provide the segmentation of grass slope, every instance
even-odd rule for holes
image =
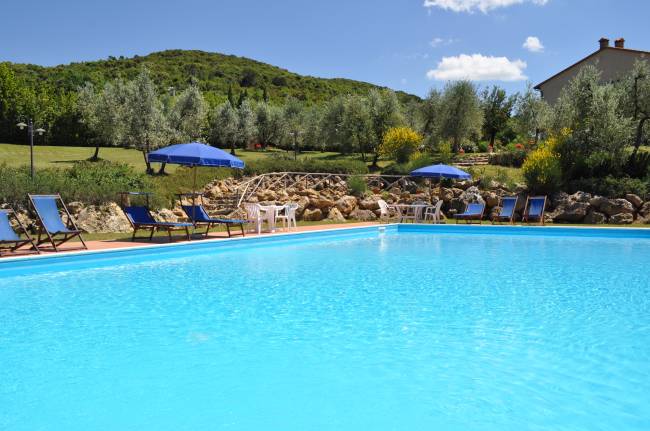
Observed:
[[[60,89],[74,91],[87,80],[97,84],[119,77],[131,79],[138,73],[142,65],[146,65],[150,70],[161,91],[167,92],[170,87],[174,87],[177,91],[185,88],[192,79],[198,80],[209,101],[215,103],[226,100],[228,88],[232,86],[235,97],[245,88],[250,96],[261,100],[264,87],[271,102],[280,102],[289,95],[311,103],[320,103],[340,94],[353,93],[365,93],[372,88],[379,88],[373,84],[341,78],[329,79],[300,75],[278,67],[243,57],[193,50],[168,50],[131,58],[118,58],[110,57],[106,60],[73,63],[51,67],[46,67],[30,64],[9,64],[19,76],[32,83],[46,83]],[[398,96],[404,101],[420,99],[419,97],[398,91]]]

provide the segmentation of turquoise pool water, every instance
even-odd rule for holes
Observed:
[[[299,240],[250,241],[161,248],[155,253],[102,254],[21,264],[0,262],[0,430],[344,430],[650,430],[650,233],[470,228],[429,228],[407,227],[379,232],[376,228],[359,230],[352,234],[301,235]]]

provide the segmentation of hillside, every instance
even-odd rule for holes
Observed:
[[[131,58],[118,58],[110,57],[106,60],[74,63],[50,67],[27,64],[9,64],[18,76],[31,83],[49,84],[56,88],[72,91],[89,80],[96,84],[119,77],[127,79],[133,78],[144,63],[149,68],[161,90],[166,91],[172,86],[177,91],[186,87],[192,78],[198,80],[209,101],[216,103],[226,99],[229,86],[237,96],[244,88],[252,98],[261,99],[265,88],[269,99],[273,102],[280,102],[288,96],[292,96],[309,103],[319,103],[340,94],[351,93],[366,93],[369,89],[378,87],[369,83],[345,79],[328,79],[300,75],[275,66],[242,57],[192,50],[168,50]],[[402,92],[397,92],[402,102],[419,98]]]

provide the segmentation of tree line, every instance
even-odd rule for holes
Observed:
[[[271,103],[265,98],[253,101],[243,90],[236,97],[231,88],[225,101],[209,104],[195,79],[179,93],[160,92],[146,66],[133,80],[114,79],[97,86],[87,82],[72,93],[45,86],[28,85],[17,78],[7,66],[0,64],[0,142],[24,142],[25,138],[15,127],[16,122],[31,118],[48,130],[45,140],[52,143],[95,145],[94,159],[100,158],[100,148],[106,146],[132,147],[142,151],[145,161],[148,152],[165,145],[200,140],[236,153],[237,149],[252,147],[264,149],[270,146],[296,152],[307,149],[359,154],[362,159],[376,166],[381,153],[380,148],[388,129],[407,126],[422,136],[421,150],[428,152],[452,151],[457,152],[483,151],[517,142],[533,146],[543,137],[562,128],[599,130],[608,125],[602,136],[577,138],[582,146],[593,146],[594,139],[609,139],[612,153],[632,143],[637,150],[647,138],[645,124],[648,119],[648,64],[639,62],[626,78],[616,83],[601,85],[597,70],[588,68],[566,88],[555,107],[549,107],[529,85],[523,92],[510,95],[497,86],[480,89],[470,81],[449,81],[442,90],[434,89],[423,99],[400,102],[395,92],[385,89],[370,89],[366,94],[343,94],[317,106],[288,96],[282,104]],[[618,128],[630,133],[614,132]]]

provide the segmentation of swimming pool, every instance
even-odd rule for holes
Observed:
[[[0,429],[5,430],[512,430],[650,430],[650,231],[618,229],[509,228],[399,225],[230,241],[204,242],[121,252],[94,253],[0,262]]]

